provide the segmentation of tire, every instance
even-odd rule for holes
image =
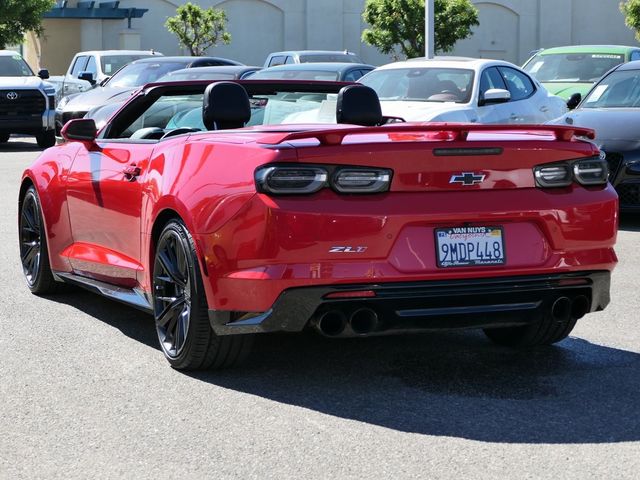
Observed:
[[[56,143],[55,130],[49,130],[36,135],[36,140],[39,147],[44,148],[48,148],[54,146]]]
[[[22,200],[19,215],[19,227],[20,257],[24,275],[28,287],[32,293],[39,295],[51,294],[64,290],[65,285],[55,280],[51,271],[47,245],[47,242],[40,201],[36,190],[32,185],[26,192]]]
[[[160,346],[167,360],[173,368],[180,370],[217,369],[238,365],[246,358],[252,347],[254,335],[217,336],[212,329],[208,317],[208,307],[193,239],[182,221],[175,219],[169,221],[162,230],[157,243],[153,268],[153,303],[155,323]]]
[[[4,143],[8,142],[10,138],[10,134],[8,133],[4,133],[0,134],[0,143]]]
[[[500,328],[484,329],[484,332],[491,341],[499,345],[518,348],[527,348],[554,344],[566,338],[572,331],[576,323],[578,318],[572,315],[569,308],[566,317],[562,318],[555,318],[551,313],[551,309],[546,309],[537,322],[524,326]]]

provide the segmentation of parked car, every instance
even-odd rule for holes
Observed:
[[[54,76],[49,79],[56,88],[58,101],[65,96],[89,90],[96,84],[101,84],[123,66],[138,59],[156,56],[162,56],[160,52],[135,50],[106,50],[102,51],[87,51],[77,53],[72,60],[65,75],[61,76]]]
[[[439,57],[435,59],[415,59],[383,65],[357,81],[372,88],[379,94],[384,115],[399,117],[407,121],[435,121],[489,123],[544,123],[560,116],[568,110],[564,100],[551,94],[538,82],[513,64],[504,61],[455,57]]]
[[[352,82],[357,80],[375,68],[373,65],[357,63],[329,62],[322,62],[320,63],[311,63],[280,65],[262,70],[251,75],[250,79],[284,79],[330,81],[348,81]]]
[[[523,69],[531,75],[537,78],[548,91],[568,100],[575,94],[579,94],[580,98],[574,97],[573,108],[578,102],[604,74],[617,65],[633,60],[640,60],[640,47],[609,45],[580,45],[549,48],[538,51],[524,64]]]
[[[330,337],[366,336],[437,329],[481,328],[496,343],[519,348],[550,344],[564,339],[581,316],[607,307],[611,272],[616,262],[617,195],[607,181],[606,163],[599,159],[596,146],[575,136],[593,136],[589,130],[558,126],[507,126],[385,123],[375,92],[363,85],[322,82],[275,83],[249,81],[154,84],[138,91],[99,133],[92,119],[71,120],[61,131],[66,143],[48,150],[24,171],[19,197],[20,258],[28,287],[36,295],[53,294],[63,282],[79,285],[153,314],[161,349],[172,367],[179,369],[217,368],[236,364],[249,353],[255,334],[263,332],[300,332],[308,328]],[[301,93],[337,94],[336,125],[263,125],[283,118],[266,116],[270,104],[274,113],[297,109]],[[204,132],[170,126],[171,120],[200,103]]]
[[[198,80],[233,80],[246,78],[258,71],[263,67],[251,66],[237,66],[216,66],[182,69],[170,72],[159,78],[157,82],[187,81]]]
[[[22,57],[14,51],[6,50],[0,50],[0,144],[8,141],[11,134],[34,135],[40,147],[49,147],[55,144],[54,118],[55,100],[55,91],[52,85],[44,81],[49,78],[48,70],[42,69],[36,75]]]
[[[359,57],[354,53],[346,50],[342,51],[312,50],[298,50],[296,51],[286,51],[270,53],[267,57],[264,64],[264,68],[287,64],[292,64],[314,62],[330,62],[353,63],[362,63]]]
[[[619,194],[620,210],[626,211],[640,212],[640,60],[619,65],[598,81],[576,109],[553,122],[554,124],[587,127],[595,130],[595,141],[605,154],[609,167],[609,180]]]
[[[132,91],[141,86],[155,81],[162,76],[172,71],[187,68],[227,65],[242,65],[237,61],[216,57],[199,57],[183,56],[165,57],[162,56],[137,60],[121,68],[99,87],[86,92],[65,97],[60,101],[56,109],[56,129],[58,133],[67,121],[76,118],[81,118],[90,110],[102,105],[112,102],[122,102],[129,96]]]

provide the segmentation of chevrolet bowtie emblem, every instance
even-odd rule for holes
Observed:
[[[474,185],[483,182],[486,176],[482,174],[476,174],[472,172],[464,172],[458,175],[452,175],[449,183],[459,183],[466,186]]]

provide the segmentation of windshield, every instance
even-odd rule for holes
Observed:
[[[246,126],[279,124],[336,123],[336,115],[337,93],[317,93],[288,91],[284,92],[270,91],[272,92],[250,95],[251,117]],[[167,94],[160,97],[120,131],[111,132],[114,138],[142,138],[151,139],[154,134],[161,134],[180,128],[192,129],[196,131],[207,131],[203,121],[203,93],[198,94]],[[102,119],[113,112],[115,108],[108,112],[101,112],[94,117]]]
[[[198,72],[198,67],[185,72],[169,73],[159,78],[156,82],[171,82],[195,80],[231,80],[236,78],[236,75],[232,73],[214,72]]]
[[[536,55],[525,65],[524,70],[542,82],[583,83],[592,83],[596,81],[612,68],[624,62],[624,54],[578,53],[571,53],[569,54],[556,54]]]
[[[607,76],[594,87],[582,103],[581,108],[621,108],[640,107],[640,70],[628,70],[626,71],[616,71]]]
[[[411,101],[469,103],[473,86],[474,74],[473,70],[450,68],[400,68],[398,69],[376,70],[362,77],[359,82],[372,88],[376,91],[381,101]]]
[[[127,64],[139,59],[148,57],[151,55],[108,55],[101,57],[100,63],[101,61],[102,70],[106,76],[110,76],[122,67]]]
[[[338,72],[318,70],[275,70],[273,71],[265,71],[257,72],[252,75],[251,79],[287,79],[307,80],[330,81],[335,81],[339,79],[339,75]]]
[[[32,76],[34,75],[28,64],[24,61],[20,55],[17,54],[13,56],[0,56],[0,76],[5,77],[19,77]]]
[[[156,63],[150,62],[144,62],[146,63],[129,64],[114,74],[111,79],[104,85],[110,87],[138,87],[155,81],[162,76],[169,72],[185,68],[188,64],[185,62],[160,62]]]

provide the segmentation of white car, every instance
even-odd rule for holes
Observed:
[[[407,121],[475,122],[480,123],[524,123],[529,124],[544,123],[562,115],[568,110],[565,101],[547,91],[541,84],[518,67],[506,61],[453,57],[438,57],[434,59],[421,58],[384,65],[362,77],[358,82],[373,88],[380,98],[383,116],[399,117]]]

